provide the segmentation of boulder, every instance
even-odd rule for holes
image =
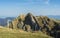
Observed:
[[[30,32],[31,30],[31,26],[29,25],[25,25],[25,29],[24,27],[25,31]]]

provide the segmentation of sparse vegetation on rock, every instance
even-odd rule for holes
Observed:
[[[21,29],[27,31],[27,32],[32,31],[40,31],[48,35],[55,37],[57,35],[55,33],[58,31],[60,31],[60,23],[55,21],[51,19],[46,16],[35,16],[30,13],[26,14],[28,15],[23,15],[19,16],[15,19],[12,21],[13,27],[13,29]]]

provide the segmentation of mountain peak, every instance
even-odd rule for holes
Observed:
[[[55,37],[56,35],[54,34],[58,31],[59,31],[60,24],[59,23],[55,21],[50,18],[49,18],[46,16],[34,16],[33,14],[29,13],[26,15],[21,15],[16,18],[12,23],[13,24],[9,23],[11,24],[10,28],[17,29],[21,29],[27,31],[40,31],[48,35],[53,36]],[[55,32],[55,30],[56,30],[56,31]],[[52,34],[52,32],[53,32],[53,33]]]

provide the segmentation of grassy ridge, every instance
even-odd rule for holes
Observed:
[[[46,35],[41,32],[35,33],[26,32],[21,30],[15,30],[14,28],[14,30],[7,28],[0,28],[0,38],[51,38],[51,37]]]

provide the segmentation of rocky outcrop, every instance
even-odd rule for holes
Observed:
[[[15,29],[21,29],[27,31],[41,31],[46,34],[49,35],[56,37],[54,36],[56,36],[56,32],[59,31],[60,31],[60,23],[55,21],[51,19],[46,16],[35,16],[30,13],[26,14],[28,15],[21,15],[17,17],[17,18],[12,21],[12,25],[13,23],[12,28]]]
[[[25,18],[24,23],[24,27],[25,25],[25,24],[30,25],[32,31],[35,31],[40,29],[40,27],[37,21],[37,19],[31,14],[29,12]]]
[[[13,29],[22,29],[22,26],[25,24],[23,22],[25,18],[25,15],[21,15],[19,16],[12,21],[13,27]]]

